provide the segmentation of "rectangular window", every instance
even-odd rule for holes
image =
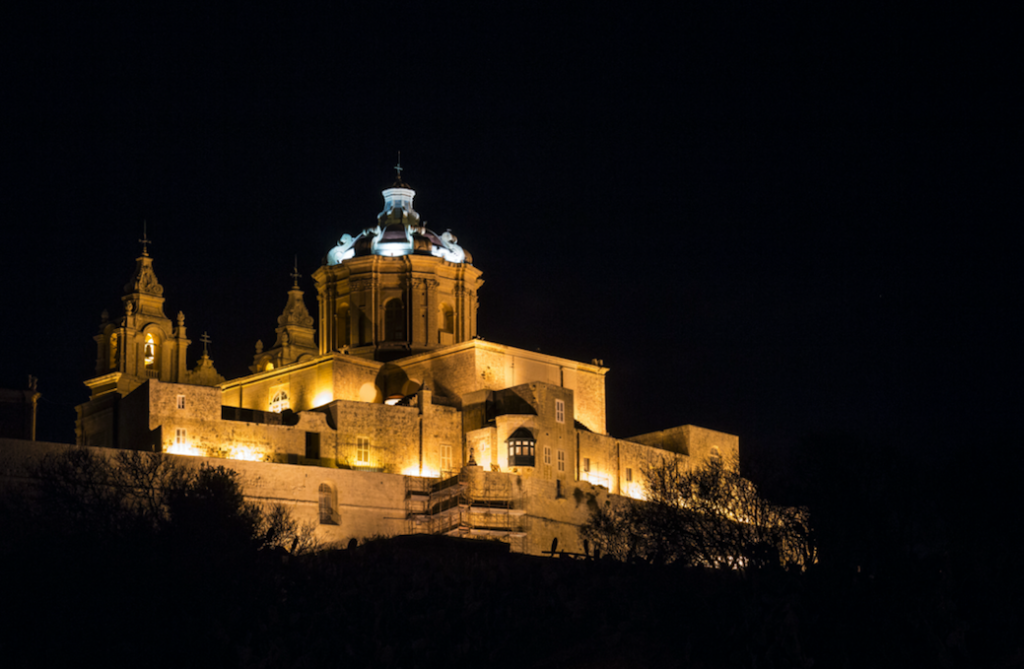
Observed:
[[[305,457],[308,459],[320,459],[320,434],[315,432],[305,432]]]
[[[590,458],[583,458],[582,466],[584,472],[589,473],[590,471]]]
[[[177,401],[176,403],[177,409],[181,410],[185,409],[185,396],[180,394],[177,397]]]
[[[565,456],[565,451],[559,450],[557,454],[557,459],[558,471],[563,472],[565,471],[565,463],[566,465]]]
[[[447,472],[452,470],[452,445],[443,444],[441,447],[441,468],[442,472]]]
[[[628,482],[632,482],[633,479],[632,474],[632,469],[630,468],[626,468],[625,473],[625,480]]]
[[[365,437],[357,437],[357,461],[360,463],[369,463],[369,440]]]
[[[551,451],[550,447],[546,446],[544,448],[544,465],[551,465]]]
[[[187,440],[187,433],[186,429],[182,428],[177,428],[175,435],[175,444],[185,444]]]
[[[564,423],[565,417],[565,405],[564,401],[560,399],[555,399],[555,418],[558,423]]]

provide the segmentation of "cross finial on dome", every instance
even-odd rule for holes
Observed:
[[[144,256],[148,256],[148,247],[152,242],[148,237],[146,230],[147,230],[147,225],[144,219],[144,232],[143,237],[137,241],[143,245],[142,254]]]
[[[297,265],[297,255],[295,255],[294,258],[293,272],[289,275],[293,278],[294,283],[293,287],[298,288],[298,280],[303,276],[298,272]]]
[[[208,354],[208,344],[213,341],[205,330],[203,334],[200,339],[204,346],[204,356]]]
[[[398,151],[398,163],[392,168],[396,170],[396,177],[394,183],[392,184],[392,188],[410,188],[403,180],[401,174],[404,169],[401,164],[401,153],[402,152]]]

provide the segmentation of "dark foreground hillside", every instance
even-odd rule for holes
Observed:
[[[5,551],[2,642],[4,667],[54,666],[383,667],[430,667],[469,663],[482,667],[641,667],[977,666],[978,652],[966,646],[968,623],[950,598],[941,577],[885,588],[869,579],[787,574],[777,571],[748,575],[507,554],[503,545],[422,536],[373,541],[361,546],[299,557],[272,551],[211,555],[164,546],[81,546],[77,549],[39,551],[30,546]]]

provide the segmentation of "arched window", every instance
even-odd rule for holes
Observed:
[[[442,303],[440,306],[439,321],[439,328],[442,332],[449,333],[454,333],[454,312],[451,306],[446,303]]]
[[[157,353],[158,343],[154,335],[150,333],[145,336],[144,351],[144,362],[147,367],[155,367],[157,359]]]
[[[286,390],[280,389],[273,394],[270,401],[269,411],[276,413],[280,413],[285,410],[290,408],[290,402],[288,394]]]
[[[508,463],[510,467],[528,466],[531,467],[535,466],[535,453],[536,441],[531,431],[525,427],[520,427],[510,435],[506,442],[508,449]]]
[[[354,315],[358,328],[359,340],[357,343],[361,346],[372,342],[373,337],[372,328],[373,321],[367,314],[365,310],[358,307]]]
[[[336,507],[336,502],[332,486],[326,483],[321,483],[318,490],[319,512],[319,524],[338,524],[338,519]]]
[[[385,303],[385,341],[403,341],[406,339],[405,330],[405,311],[403,303],[400,298],[395,298]]]

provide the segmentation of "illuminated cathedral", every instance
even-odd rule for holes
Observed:
[[[581,362],[486,341],[476,335],[482,272],[452,232],[437,233],[425,227],[414,207],[415,191],[402,180],[400,169],[395,183],[383,191],[384,209],[357,234],[344,233],[315,274],[316,318],[310,312],[296,272],[271,346],[256,342],[249,376],[226,380],[216,370],[206,348],[192,369],[185,364],[190,343],[181,311],[173,321],[164,312],[164,293],[145,243],[122,297],[123,315],[103,314],[96,340],[96,375],[85,382],[92,394],[77,410],[78,445],[148,451],[216,461],[241,472],[249,498],[288,505],[299,519],[317,523],[320,538],[330,543],[371,536],[424,533],[497,539],[522,552],[539,553],[556,538],[568,549],[579,548],[578,526],[610,496],[643,497],[642,468],[669,455],[697,463],[711,457],[738,462],[738,437],[689,425],[623,439],[606,434],[605,369],[601,361]]]

